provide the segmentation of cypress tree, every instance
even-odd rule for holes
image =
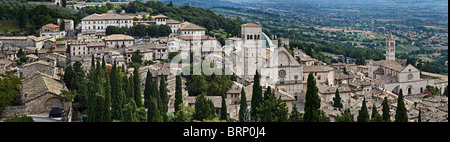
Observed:
[[[72,84],[72,80],[76,79],[75,78],[75,73],[71,65],[68,65],[66,68],[64,75],[64,79],[63,79],[66,85],[69,90],[73,90],[75,89],[75,85]]]
[[[199,121],[212,119],[215,117],[216,117],[214,105],[212,101],[206,98],[205,97],[205,93],[202,93],[196,97],[195,111],[193,115],[193,119],[195,120],[199,120]]]
[[[305,98],[305,112],[303,120],[305,122],[319,122],[320,120],[320,103],[321,101],[319,96],[318,95],[318,89],[316,85],[316,82],[312,73],[311,72],[308,76],[307,85],[307,90]]]
[[[254,76],[254,81],[252,94],[251,107],[251,114],[250,114],[252,122],[257,120],[257,111],[256,109],[263,103],[262,96],[262,88],[260,84],[260,77],[258,72],[256,69],[256,72]]]
[[[162,104],[161,103],[162,107],[161,113],[163,117],[165,122],[167,122],[168,119],[166,113],[167,115],[168,109],[168,104],[169,100],[167,92],[167,89],[165,81],[164,74],[162,74],[161,77],[160,81],[160,85],[159,89],[160,97]]]
[[[135,96],[134,87],[134,80],[133,75],[130,75],[129,79],[128,77],[128,82],[129,84],[127,89],[128,89],[127,93],[128,92],[127,98],[128,97],[127,99],[129,100],[133,100],[135,99],[134,94]],[[136,105],[136,103],[134,100],[134,104]]]
[[[111,122],[111,117],[110,113],[111,109],[111,87],[109,83],[110,83],[110,79],[109,78],[105,78],[107,79],[105,85],[105,95],[104,108],[105,118],[106,118],[105,122]]]
[[[134,86],[133,84],[134,88],[134,99],[137,107],[139,108],[143,106],[142,102],[141,89],[141,82],[140,78],[139,67],[135,66],[133,74]]]
[[[384,122],[388,122],[392,121],[390,119],[390,110],[388,102],[387,97],[385,97],[382,103],[382,113],[383,111],[382,117]]]
[[[136,115],[138,113],[136,112],[137,108],[136,105],[133,99],[130,99],[125,108],[127,110],[124,113],[124,122],[138,122],[138,119]]]
[[[144,106],[148,107],[149,106],[148,103],[150,97],[152,93],[152,88],[153,78],[152,73],[148,70],[145,83],[144,94]]]
[[[152,97],[150,97],[149,100],[148,104],[149,106],[148,105],[147,118],[147,122],[163,122],[163,120],[162,116],[161,116],[158,108],[157,105],[156,99]]]
[[[177,111],[180,110],[179,106],[182,102],[183,104],[182,91],[182,82],[181,75],[177,75],[176,80],[175,96],[175,105],[174,103],[175,108],[175,112],[179,112]]]
[[[338,107],[340,111],[341,108],[343,108],[343,106],[341,102],[341,98],[339,92],[339,91],[340,90],[336,89],[335,97],[333,99],[334,102],[333,107]]]
[[[120,72],[117,67],[117,65],[118,64],[114,63],[111,73],[111,97],[112,101],[111,118],[113,120],[122,120],[123,116],[123,109],[124,93],[122,85],[122,82],[120,78]]]
[[[241,89],[241,93],[240,95],[241,97],[240,102],[239,117],[239,121],[242,122],[246,122],[248,121],[248,117],[247,102],[246,96],[245,92],[244,87]]]
[[[369,117],[368,110],[366,104],[365,98],[364,97],[361,109],[359,112],[357,119],[357,122],[367,122],[369,121]]]
[[[402,91],[402,90],[401,88],[398,96],[397,105],[397,107],[395,117],[395,122],[408,122],[408,120],[407,111],[405,106],[404,99]]]
[[[220,120],[227,120],[228,119],[227,112],[227,108],[226,104],[225,95],[222,95],[222,100],[221,113]]]
[[[376,116],[379,115],[379,114],[375,105],[376,104],[373,104],[372,111],[371,119],[375,119]]]

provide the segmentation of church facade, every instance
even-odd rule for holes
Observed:
[[[269,59],[261,68],[261,86],[276,86],[274,87],[280,89],[285,92],[291,95],[297,100],[303,95],[302,93],[303,87],[302,83],[303,69],[302,65],[283,47],[279,47],[275,52]]]
[[[403,95],[411,95],[420,94],[424,93],[424,91],[427,85],[434,85],[433,80],[425,80],[421,79],[420,75],[420,71],[411,64],[404,66],[404,60],[399,60],[395,58],[395,41],[391,33],[386,42],[386,60],[376,61],[370,60],[366,61],[367,65],[369,69],[368,73],[368,77],[371,78],[375,86],[391,92],[397,94],[399,93],[400,89],[403,91]]]

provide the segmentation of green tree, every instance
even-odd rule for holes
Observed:
[[[216,118],[215,110],[213,102],[209,99],[205,98],[205,93],[202,93],[196,97],[195,110],[193,117],[194,120],[198,120],[200,121],[205,120],[209,120],[214,118],[215,116]]]
[[[159,88],[159,93],[162,104],[161,103],[162,107],[161,113],[164,119],[164,122],[167,122],[167,115],[166,115],[168,111],[168,107],[169,99],[167,92],[167,88],[166,86],[164,74],[161,74],[161,76]]]
[[[182,103],[178,106],[179,110],[177,112],[176,110],[175,117],[175,122],[191,122],[191,120],[195,111],[193,107],[187,106],[183,103]]]
[[[109,10],[113,10],[115,8],[113,4],[109,2],[108,2],[105,4],[108,9]]]
[[[138,63],[136,64],[141,65],[143,61],[142,59],[143,55],[141,54],[140,50],[136,50],[138,51],[135,51],[132,55],[131,59],[132,63]]]
[[[150,70],[148,70],[145,83],[144,94],[144,106],[148,106],[146,107],[150,106],[148,104],[150,97],[152,93],[152,89],[153,79],[152,72],[151,74]]]
[[[225,93],[223,96],[222,94],[222,98],[221,111],[220,120],[228,120],[227,107],[225,97]]]
[[[390,110],[388,102],[388,98],[386,97],[385,97],[382,103],[382,113],[383,111],[382,117],[384,122],[388,122],[392,121],[390,119],[391,116],[390,115]]]
[[[256,72],[254,76],[254,81],[252,94],[251,107],[251,113],[250,115],[251,121],[257,121],[257,111],[256,109],[263,103],[262,94],[262,88],[260,84],[260,77],[258,72],[256,69]]]
[[[284,101],[283,102],[279,96],[279,98],[275,97],[275,92],[271,90],[270,85],[266,91],[265,90],[264,97],[264,103],[257,108],[257,111],[258,121],[265,122],[287,122],[288,120],[288,112],[286,104]]]
[[[311,72],[308,76],[307,83],[307,90],[305,98],[305,112],[303,120],[305,122],[319,122],[320,120],[320,103],[321,101],[319,96],[318,95],[318,89],[316,85],[316,82],[312,73]]]
[[[14,104],[14,102],[19,96],[20,98],[19,90],[22,84],[21,80],[16,76],[15,77],[14,72],[10,71],[8,71],[4,74],[1,74],[0,72],[0,114],[2,113],[3,109],[7,106]]]
[[[407,110],[406,109],[404,101],[403,93],[402,89],[400,89],[397,102],[397,107],[395,117],[395,122],[408,122]]]
[[[123,105],[124,107],[123,101],[125,100],[124,95],[125,93],[122,86],[122,82],[120,78],[120,70],[118,70],[116,62],[115,61],[111,71],[111,91],[112,105],[111,116],[112,120],[122,120],[123,118]]]
[[[104,109],[106,110],[102,111],[105,113],[105,122],[109,122],[113,121],[111,119],[111,91],[110,80],[107,76],[106,78],[105,87],[105,94]]]
[[[333,97],[334,104],[333,102],[333,107],[336,107],[340,109],[344,107],[343,106],[341,102],[341,98],[339,94],[339,90],[337,88],[336,91],[334,99]]]
[[[162,117],[160,112],[158,108],[156,99],[152,97],[150,97],[149,99],[148,106],[149,104],[148,109],[147,118],[147,122],[163,122],[163,117]]]
[[[361,109],[358,114],[357,121],[358,122],[368,122],[369,120],[369,115],[368,110],[366,104],[365,97],[363,100]]]
[[[354,122],[354,118],[353,113],[352,115],[349,109],[344,110],[346,111],[340,112],[342,113],[335,118],[335,122]]]
[[[16,56],[19,58],[21,64],[22,63],[27,61],[27,58],[23,50],[21,49],[23,48],[19,48],[19,50]]]
[[[134,91],[135,87],[134,89],[135,82],[134,84],[134,79],[133,75],[130,75],[128,82],[129,84],[127,90],[128,88],[127,94],[128,92],[127,98],[128,96],[128,100],[133,100],[135,99],[135,93]],[[134,100],[135,106],[136,104],[136,103]]]
[[[138,108],[143,107],[142,101],[141,90],[141,82],[140,78],[139,67],[135,66],[134,69],[133,73],[134,85],[133,84],[134,90],[134,98],[136,105]]]
[[[139,120],[137,116],[137,109],[136,104],[132,98],[125,106],[125,110],[126,109],[124,113],[124,122],[139,122]]]
[[[247,107],[247,103],[246,94],[244,88],[241,89],[241,93],[240,95],[241,97],[240,102],[239,117],[239,121],[242,122],[248,122],[249,118],[249,113]]]
[[[443,94],[444,96],[448,97],[448,84],[445,88],[445,90]]]
[[[175,110],[176,114],[178,111],[179,109],[180,111],[179,105],[183,103],[182,92],[182,80],[181,75],[177,75],[176,80],[175,96],[175,104],[174,102]]]
[[[297,107],[296,104],[294,104],[293,109],[289,118],[290,121],[293,122],[302,122],[303,114],[299,112]]]
[[[383,118],[382,117],[378,112],[377,108],[375,104],[374,103],[372,109],[371,122],[383,122]]]

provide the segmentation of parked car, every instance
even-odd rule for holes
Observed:
[[[65,115],[65,113],[63,109],[59,108],[52,108],[50,112],[49,111],[49,116],[50,118],[57,117],[62,117],[60,116]]]

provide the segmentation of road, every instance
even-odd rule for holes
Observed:
[[[48,113],[41,113],[43,114],[39,114],[27,115],[31,117],[32,117],[35,122],[62,122],[60,117],[56,118],[50,118],[48,117]]]

